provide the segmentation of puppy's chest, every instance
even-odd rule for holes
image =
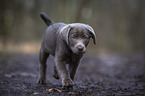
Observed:
[[[67,55],[69,54],[65,55],[62,56],[63,62],[64,60],[67,64],[70,63],[75,62],[81,59],[82,56],[79,56],[72,54]]]

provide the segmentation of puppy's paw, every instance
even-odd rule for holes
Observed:
[[[59,78],[58,74],[53,74],[53,76],[55,79],[59,79]]]
[[[59,79],[59,76],[56,70],[54,70],[53,75],[53,76],[55,79]]]
[[[74,83],[71,79],[66,79],[62,81],[62,87],[65,88],[69,87],[73,87]]]
[[[46,84],[46,79],[38,78],[40,79],[36,82],[39,84],[47,85]]]

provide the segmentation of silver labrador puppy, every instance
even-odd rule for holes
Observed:
[[[59,79],[59,77],[62,81],[62,87],[72,87],[74,84],[73,80],[78,66],[81,58],[86,51],[86,48],[88,44],[91,37],[93,38],[93,41],[95,45],[96,36],[94,30],[88,25],[80,23],[65,24],[63,23],[55,23],[49,19],[49,18],[45,13],[41,13],[40,17],[44,20],[48,27],[46,31],[43,36],[42,41],[39,58],[40,62],[40,76],[38,82],[40,84],[46,84],[46,66],[47,68],[46,62],[49,55],[50,53],[53,57],[54,55],[55,62],[54,67],[54,71],[53,76],[57,79]],[[66,64],[69,64],[69,67],[67,71]]]

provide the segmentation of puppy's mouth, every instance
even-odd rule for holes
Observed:
[[[76,53],[76,55],[82,55],[86,53],[84,52],[82,53]]]
[[[76,52],[72,52],[77,55],[82,55],[86,53],[87,52],[82,51],[78,51]]]
[[[81,50],[77,48],[71,48],[73,53],[77,55],[82,55],[86,53],[86,48],[81,49]]]

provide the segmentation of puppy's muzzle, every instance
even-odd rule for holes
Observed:
[[[86,48],[85,48],[84,44],[79,43],[79,44],[76,45],[76,49],[78,54],[84,54],[86,52]]]
[[[77,46],[78,51],[82,51],[84,48],[84,46],[80,45]]]

